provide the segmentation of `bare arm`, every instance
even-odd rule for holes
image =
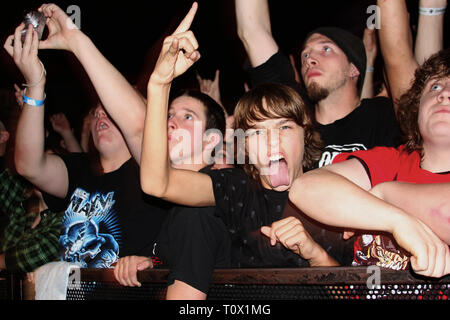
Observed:
[[[120,129],[134,158],[139,162],[141,153],[142,137],[145,112],[145,103],[142,97],[129,83],[123,76],[101,53],[90,39],[79,30],[67,23],[69,19],[63,10],[54,4],[42,5],[40,9],[50,19],[48,24],[49,30],[49,37],[39,45],[41,49],[64,49],[73,52],[83,66],[95,88],[98,95],[103,105],[110,116],[113,119]]]
[[[361,99],[372,98],[374,97],[374,89],[373,85],[374,75],[374,70],[373,70],[377,54],[377,38],[375,29],[370,29],[366,28],[364,32],[363,41],[365,48],[367,59],[367,65],[362,92],[361,95]]]
[[[402,210],[384,201],[367,191],[371,187],[367,184],[368,178],[364,168],[358,160],[353,159],[337,164],[311,171],[303,175],[294,182],[289,194],[290,200],[304,213],[325,224],[339,227],[388,232],[392,234],[400,246],[412,254],[411,262],[414,269],[420,274],[439,277],[450,272],[450,255],[448,246],[443,242],[425,225]]]
[[[189,29],[197,9],[197,3],[194,4],[190,11],[174,33],[165,39],[157,62],[148,84],[148,100],[142,149],[141,170],[141,185],[144,192],[179,204],[194,206],[207,206],[215,204],[211,180],[209,176],[195,171],[175,169],[171,167],[168,150],[168,132],[167,128],[168,110],[168,101],[171,83],[175,77],[182,74],[201,57],[197,50],[198,44],[193,33]]]
[[[443,49],[443,36],[444,32],[443,28],[444,24],[444,14],[430,16],[419,14],[418,25],[415,47],[415,58],[420,65],[433,54],[438,52]],[[442,8],[447,6],[447,0],[419,0],[419,7],[426,8]]]
[[[68,177],[67,170],[64,163],[60,157],[53,155],[46,154],[44,148],[45,133],[44,126],[44,106],[37,107],[24,103],[17,126],[15,153],[15,161],[17,171],[40,189],[48,193],[58,197],[65,197],[68,187]],[[26,38],[23,47],[20,38],[20,34],[24,27],[23,22],[15,31],[14,35],[7,38],[4,47],[9,54],[13,57],[14,61],[24,77],[27,84],[33,84],[33,86],[28,88],[25,92],[26,96],[32,99],[40,100],[44,100],[45,78],[41,64],[37,55],[38,51],[38,44],[37,33],[30,28],[28,29]]]
[[[375,193],[382,199],[391,204],[398,207],[419,219],[428,226],[444,241],[450,245],[450,183],[422,184],[416,184],[400,182],[387,182],[379,184],[373,188]]]
[[[395,110],[396,112],[398,106],[397,102],[400,97],[410,86],[411,82],[414,77],[414,73],[418,65],[413,54],[411,35],[409,25],[409,16],[406,5],[405,0],[378,0],[378,4],[381,14],[381,27],[379,31],[380,46],[384,62]]]
[[[242,42],[248,55],[251,65],[254,67],[258,66],[267,61],[271,56],[277,52],[279,48],[272,35],[271,29],[269,8],[267,0],[235,0],[235,5],[238,35]]]

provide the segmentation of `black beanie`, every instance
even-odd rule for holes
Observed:
[[[335,43],[346,55],[349,61],[354,64],[360,73],[357,84],[358,93],[361,94],[362,89],[364,81],[366,69],[366,58],[365,47],[363,41],[359,38],[351,33],[343,29],[335,27],[321,27],[314,30],[308,34],[305,41],[313,34],[317,33],[323,35],[327,37]]]

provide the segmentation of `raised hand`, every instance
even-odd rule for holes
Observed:
[[[198,5],[195,1],[190,10],[172,35],[165,37],[160,55],[156,63],[155,68],[150,78],[150,82],[163,85],[170,84],[173,80],[173,79],[182,74],[188,69],[200,58],[200,54],[198,51],[198,43],[192,31],[189,30],[196,13]]]
[[[43,12],[47,19],[46,23],[49,31],[49,34],[46,40],[39,42],[39,49],[60,49],[67,50],[71,51],[71,39],[73,39],[75,35],[80,33],[78,28],[61,8],[54,4],[43,4],[37,11]]]
[[[213,99],[222,106],[221,99],[219,80],[220,71],[216,70],[214,79],[213,80],[205,79],[201,78],[199,74],[197,73],[196,72],[196,77],[199,84],[199,87],[201,92],[206,94],[213,98]]]
[[[56,132],[62,135],[66,132],[71,131],[70,123],[64,114],[65,113],[59,113],[51,116],[50,119],[51,124],[55,132]]]
[[[17,84],[14,84],[15,94],[16,101],[19,107],[21,108],[23,107],[23,103],[22,96],[24,92],[24,90],[20,88]]]
[[[11,57],[13,57],[15,63],[24,77],[26,84],[34,86],[39,84],[43,85],[45,82],[45,74],[43,66],[38,57],[38,45],[39,41],[37,32],[33,29],[32,25],[29,24],[24,43],[21,42],[21,31],[25,29],[25,24],[21,23],[15,30],[14,35],[10,35],[6,40],[4,46],[5,49]]]

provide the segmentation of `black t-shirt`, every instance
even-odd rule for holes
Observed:
[[[299,215],[291,210],[285,210],[291,206],[286,206],[288,202],[288,191],[280,192],[264,188],[258,183],[252,179],[240,168],[213,170],[208,173],[212,180],[216,206],[216,213],[224,222],[231,238],[231,263],[233,267],[305,267],[310,266],[308,262],[279,243],[271,247],[269,239],[259,231],[262,226],[270,226],[274,222],[294,214],[303,224],[305,228],[317,243],[323,247],[327,252],[341,264],[350,264],[353,255],[352,242],[342,240],[342,231],[333,232],[313,223],[310,219],[303,215]]]
[[[140,186],[139,167],[135,160],[131,158],[115,171],[100,175],[93,173],[88,157],[84,154],[70,154],[61,156],[68,170],[69,184],[68,192],[65,199],[57,199],[44,195],[49,208],[53,210],[65,210],[62,225],[62,232],[60,238],[60,246],[61,260],[71,262],[80,263],[82,267],[97,268],[107,268],[121,257],[132,255],[149,256],[166,214],[168,204],[160,199],[145,195],[141,190]]]
[[[213,270],[216,268],[230,268],[230,252],[231,248],[230,239],[227,229],[224,223],[215,213],[216,207],[212,206],[208,207],[189,207],[178,205],[174,205],[163,225],[154,250],[155,255],[162,260],[163,265],[158,266],[164,268],[170,268],[168,279],[168,285],[173,284],[175,280],[181,281],[205,293],[208,292],[212,280]],[[208,166],[199,171],[203,173],[207,173],[212,169]]]
[[[350,152],[358,150],[366,150],[378,146],[398,147],[399,143],[400,129],[397,122],[391,100],[384,97],[379,97],[371,99],[363,99],[360,105],[349,114],[343,118],[338,120],[331,124],[325,125],[317,124],[316,128],[322,139],[324,147],[324,151],[318,164],[319,167],[330,164],[336,155],[342,152]],[[303,88],[296,83],[294,73],[290,61],[283,53],[279,51],[272,56],[264,63],[250,70],[249,73],[252,85],[271,82],[281,83],[296,88],[309,107],[314,111],[314,107],[310,102]]]
[[[392,101],[384,97],[378,97],[371,99],[363,99],[360,105],[345,117],[327,125],[317,124],[316,128],[322,138],[324,149],[318,167],[331,164],[336,155],[343,152],[351,152],[359,150],[367,150],[377,146],[395,147],[399,145],[400,130],[395,116]]]

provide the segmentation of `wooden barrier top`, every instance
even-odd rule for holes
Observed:
[[[213,284],[264,284],[283,285],[281,284],[294,285],[305,284],[312,285],[365,284],[369,278],[374,276],[376,272],[379,272],[381,283],[398,284],[396,283],[408,284],[433,283],[450,283],[450,275],[439,279],[422,277],[415,274],[410,271],[397,271],[389,269],[373,267],[327,267],[305,268],[275,268],[247,269],[243,268],[239,269],[215,269],[213,276]],[[81,269],[81,280],[89,282],[116,282],[112,269]],[[149,269],[138,272],[138,280],[143,283],[166,283],[169,269]]]

